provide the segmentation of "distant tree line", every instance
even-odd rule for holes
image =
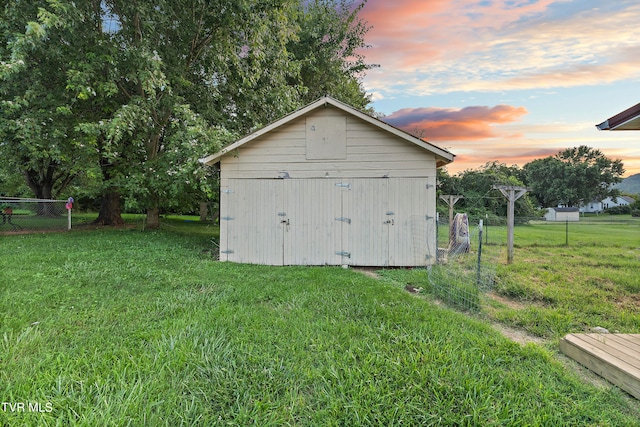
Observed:
[[[507,165],[498,161],[490,162],[477,169],[466,170],[454,176],[450,176],[446,170],[438,170],[438,194],[451,194],[464,196],[455,205],[455,210],[467,212],[471,216],[491,218],[507,216],[507,201],[494,186],[499,185],[514,185],[529,189],[526,195],[515,202],[515,217],[534,217],[542,215],[542,208],[560,206],[577,207],[595,200],[599,201],[609,197],[616,198],[621,192],[612,186],[621,181],[624,170],[622,161],[608,158],[599,150],[583,146],[563,150],[553,156],[534,160],[521,167]],[[446,206],[440,204],[439,208],[442,215],[446,213]]]
[[[87,203],[96,199],[100,224],[122,224],[121,208],[146,212],[149,227],[159,226],[159,212],[193,210],[199,201],[215,197],[215,184],[198,160],[243,135],[327,94],[366,111],[370,102],[361,84],[362,74],[372,67],[361,54],[369,27],[358,15],[364,4],[343,0],[218,0],[43,0],[23,1],[9,0],[0,5],[0,193],[12,195],[26,194],[40,198],[65,198],[70,195]]]

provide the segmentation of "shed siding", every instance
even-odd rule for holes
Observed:
[[[556,212],[555,216],[555,220],[558,221],[579,221],[579,212]]]
[[[343,223],[336,219],[341,217],[341,195],[335,184],[341,181],[333,179],[289,179],[284,181],[284,196],[286,200],[286,218],[287,222],[283,249],[284,253],[284,263],[290,265],[341,265],[341,256],[336,254],[339,250]]]
[[[436,175],[436,161],[434,155],[417,146],[408,144],[400,138],[376,128],[356,117],[348,115],[334,108],[326,108],[312,112],[306,117],[299,118],[245,145],[221,159],[222,178],[276,178],[286,171],[291,178],[358,177],[416,177]],[[342,159],[307,159],[306,123],[317,122],[323,126],[341,128],[346,118],[346,157]]]
[[[389,266],[389,241],[390,225],[385,223],[389,219],[386,214],[388,210],[389,179],[373,178],[369,179],[346,179],[345,184],[349,186],[343,193],[343,215],[351,221],[345,228],[342,241],[342,250],[348,255],[343,258],[343,264],[357,266]]]
[[[376,178],[320,179],[229,179],[223,184],[221,195],[223,210],[221,221],[221,260],[272,265],[341,265],[364,266],[406,266],[429,265],[435,258],[435,205],[429,202],[435,199],[435,180],[424,178]]]
[[[244,180],[240,179],[232,181],[221,187],[221,206],[222,210],[220,224],[220,260],[227,261],[273,265],[283,265],[283,258],[284,224],[281,223],[278,213],[282,211],[283,180]]]

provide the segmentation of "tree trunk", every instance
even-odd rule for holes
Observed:
[[[120,194],[114,190],[108,190],[106,194],[104,194],[102,198],[100,211],[97,219],[92,224],[114,226],[121,226],[125,224],[121,214]]]
[[[100,153],[99,161],[103,177],[103,182],[107,183],[108,187],[106,191],[102,196],[100,209],[98,217],[92,224],[110,226],[121,226],[125,224],[121,214],[120,194],[117,187],[109,185],[111,177],[111,171],[113,165],[104,153],[104,146],[105,138],[102,132],[98,137],[97,141],[98,149]]]
[[[146,226],[147,228],[152,229],[157,229],[160,227],[159,214],[159,209],[156,205],[156,207],[151,207],[147,209]]]
[[[41,174],[34,170],[27,170],[23,172],[23,175],[27,184],[34,194],[36,199],[44,199],[48,200],[52,199],[53,187],[54,183],[51,178],[53,170],[50,166],[45,174]],[[49,202],[43,202],[41,201],[37,203],[36,212],[37,215],[43,217],[47,217],[55,216],[54,210]]]

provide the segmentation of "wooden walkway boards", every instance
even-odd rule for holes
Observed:
[[[597,334],[570,334],[561,339],[559,346],[562,352],[582,365],[616,385],[636,398],[640,400],[640,334]]]

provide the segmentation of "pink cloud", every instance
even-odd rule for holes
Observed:
[[[494,125],[506,124],[517,121],[528,111],[523,107],[515,107],[507,105],[499,105],[494,107],[480,106],[472,106],[460,109],[426,108],[401,109],[383,118],[385,122],[411,133],[431,141],[477,140],[500,137],[507,138],[519,137],[521,135],[509,135],[498,131]]]
[[[524,17],[539,14],[545,11],[549,5],[558,0],[543,0],[516,4],[505,1],[493,1],[482,4],[476,0],[397,0],[391,2],[387,0],[369,0],[360,14],[372,27],[367,36],[367,41],[373,47],[364,53],[371,62],[381,63],[383,67],[406,68],[428,66],[430,60],[463,56],[470,45],[475,45],[483,35],[516,23]]]

